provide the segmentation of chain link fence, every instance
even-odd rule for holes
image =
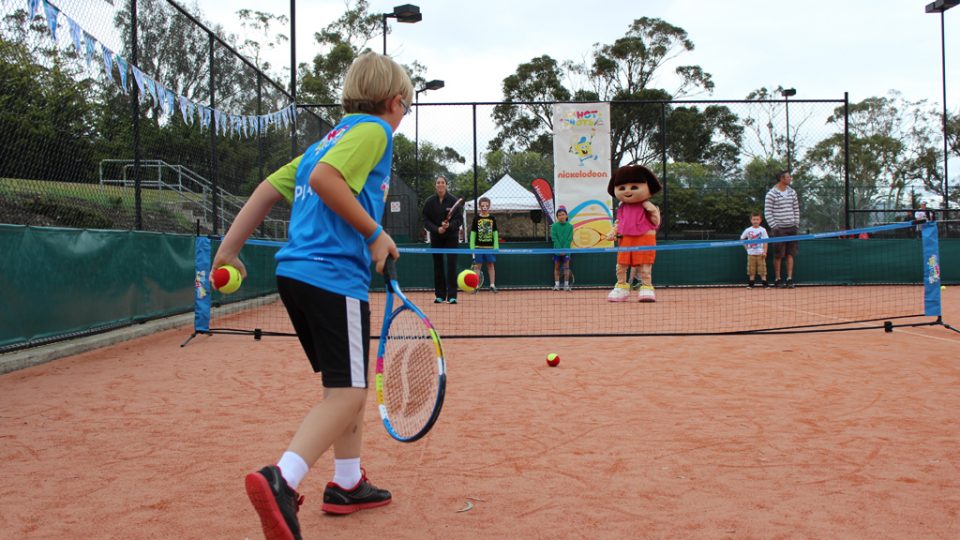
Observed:
[[[291,114],[293,99],[286,89],[237,52],[219,27],[210,28],[171,0],[138,0],[121,2],[0,0],[4,13],[0,31],[0,223],[70,227],[222,234],[258,182],[319,138],[342,113],[338,105],[300,105]],[[663,177],[664,190],[654,199],[666,216],[660,235],[668,239],[732,238],[748,225],[750,212],[760,210],[778,171],[790,169],[801,200],[802,230],[827,231],[907,220],[921,199],[936,209],[942,195],[899,175],[896,167],[878,163],[866,140],[852,135],[846,98],[821,100],[771,99],[748,101],[689,101],[611,102],[612,166],[642,162]],[[413,115],[403,122],[394,139],[394,181],[384,219],[385,228],[400,241],[423,240],[419,211],[438,174],[447,176],[453,193],[473,201],[508,176],[523,189],[502,193],[492,208],[506,227],[500,234],[506,241],[548,239],[548,221],[531,201],[530,183],[537,178],[553,179],[551,102],[507,103],[420,103],[420,91]],[[273,239],[285,239],[289,208],[278,204],[256,235]]]
[[[0,0],[3,13],[0,29],[0,99],[3,103],[0,119],[0,222],[32,225],[213,234],[223,233],[258,181],[290,159],[329,128],[329,123],[311,113],[294,116],[291,94],[238,52],[219,26],[212,29],[173,2],[162,0],[115,1],[58,0],[43,2]],[[277,207],[257,233],[266,238],[285,238],[289,208]]]

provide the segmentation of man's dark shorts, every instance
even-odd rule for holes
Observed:
[[[798,241],[788,241],[782,242],[771,243],[771,246],[774,258],[781,258],[785,255],[796,256],[799,250]],[[776,227],[771,229],[771,238],[790,236],[794,236],[798,234],[798,227],[784,227],[780,228]]]

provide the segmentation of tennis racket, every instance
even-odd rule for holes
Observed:
[[[444,218],[444,222],[449,222],[450,220],[463,204],[464,202],[464,198],[459,198],[449,210],[445,219]]]
[[[438,418],[444,401],[446,377],[445,363],[440,337],[424,313],[403,294],[397,281],[395,261],[389,257],[385,262],[383,274],[386,286],[385,311],[378,349],[375,376],[375,387],[379,410],[384,427],[390,436],[401,442],[413,442],[427,434]],[[399,300],[399,307],[393,310],[394,298]]]
[[[474,293],[478,292],[482,288],[484,281],[484,275],[482,269],[482,264],[478,263],[474,260],[473,265],[472,263],[471,269],[477,274],[478,278],[478,283]]]

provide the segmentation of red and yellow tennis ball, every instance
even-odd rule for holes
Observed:
[[[556,367],[560,362],[560,356],[555,353],[549,353],[546,357],[546,362],[548,366],[552,367]]]
[[[459,289],[465,292],[473,292],[479,284],[479,277],[476,272],[470,269],[464,269],[459,275],[457,281]]]
[[[234,267],[230,265],[224,265],[214,270],[211,274],[211,283],[214,289],[224,294],[229,294],[238,290],[242,282],[242,277],[239,271]]]

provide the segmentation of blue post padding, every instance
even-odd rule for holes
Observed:
[[[922,226],[922,235],[924,274],[924,302],[925,316],[941,316],[941,280],[938,237],[938,228],[936,222],[924,222]]]
[[[197,236],[196,240],[195,253],[195,322],[194,331],[199,332],[209,332],[211,301],[211,290],[209,280],[209,270],[211,266],[210,250],[211,243],[209,238]]]

